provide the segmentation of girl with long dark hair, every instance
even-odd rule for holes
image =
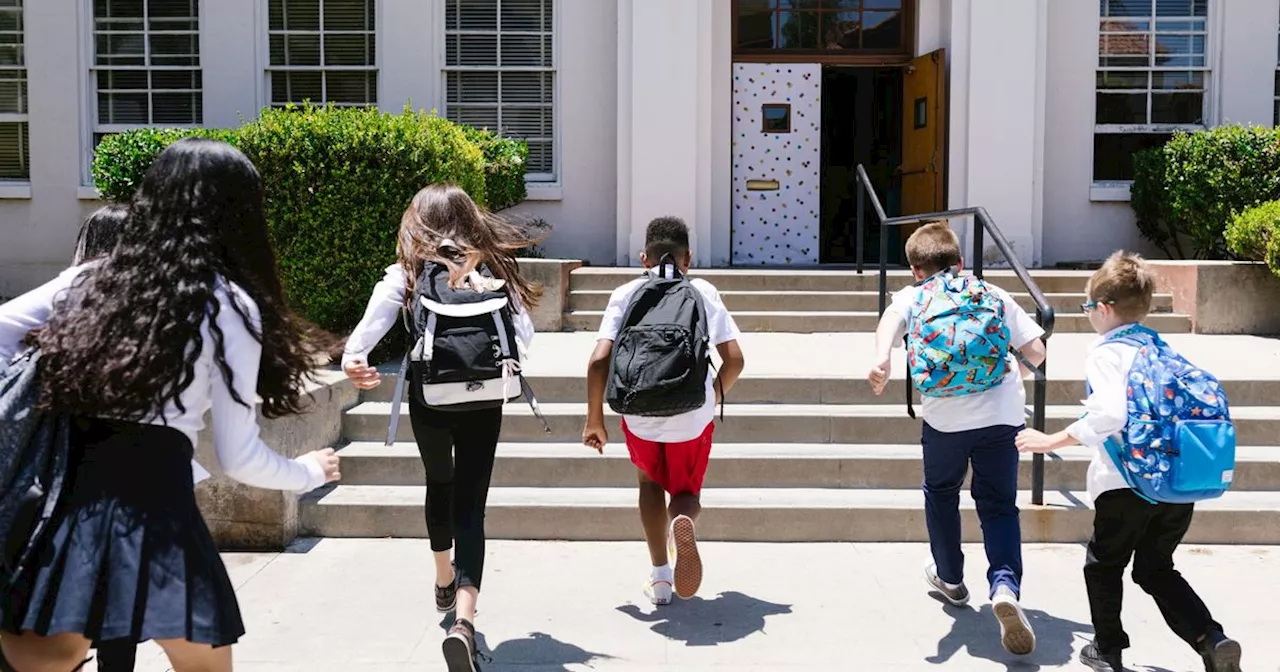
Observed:
[[[261,440],[254,403],[258,399],[267,418],[300,412],[305,406],[303,387],[317,361],[302,324],[286,308],[266,227],[262,180],[245,156],[225,143],[189,138],[166,148],[145,176],[112,252],[101,260],[70,269],[51,282],[0,307],[0,357],[12,357],[30,337],[40,351],[41,405],[74,418],[67,489],[35,553],[38,560],[0,593],[0,650],[18,672],[64,672],[78,668],[92,641],[157,640],[178,672],[232,670],[230,646],[245,632],[233,588],[195,501],[191,463],[196,438],[210,409],[214,449],[227,476],[258,487],[305,492],[338,478],[338,458],[328,449],[289,460],[270,450]]]
[[[482,211],[461,188],[451,185],[430,185],[419,192],[402,218],[397,249],[398,263],[390,267],[375,288],[362,321],[347,341],[342,368],[360,389],[372,389],[380,384],[379,372],[368,365],[368,355],[413,301],[415,286],[430,263],[446,269],[451,287],[477,277],[473,272],[484,266],[505,292],[513,308],[514,328],[522,349],[527,349],[535,331],[527,311],[536,306],[542,289],[520,276],[514,252],[537,243],[528,229]],[[436,568],[435,595],[437,608],[442,614],[457,610],[455,621],[442,647],[449,672],[475,672],[475,611],[482,578],[485,544],[484,513],[503,415],[501,406],[468,410],[449,410],[426,405],[412,393],[408,404],[413,432],[426,472],[426,522]]]

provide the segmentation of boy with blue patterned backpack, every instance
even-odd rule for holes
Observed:
[[[1029,429],[1018,436],[1018,448],[1025,452],[1047,452],[1077,443],[1096,448],[1088,473],[1088,489],[1095,508],[1094,533],[1089,543],[1084,573],[1095,631],[1095,640],[1080,652],[1081,662],[1099,672],[1123,672],[1122,651],[1131,643],[1121,624],[1123,573],[1132,557],[1134,582],[1154,598],[1170,628],[1202,657],[1206,672],[1240,672],[1241,646],[1226,636],[1201,599],[1174,567],[1173,554],[1191,525],[1195,502],[1221,496],[1230,486],[1234,472],[1235,436],[1226,396],[1217,380],[1176,353],[1155,331],[1141,324],[1150,310],[1154,285],[1153,275],[1139,256],[1118,251],[1090,278],[1087,301],[1083,306],[1095,331],[1102,336],[1086,360],[1086,413],[1066,430],[1049,436]]]
[[[1017,482],[1019,457],[1013,439],[1024,425],[1025,391],[1017,360],[1036,367],[1044,360],[1043,330],[1006,292],[971,275],[960,275],[963,266],[958,238],[945,221],[921,226],[906,242],[906,255],[917,283],[896,293],[877,330],[877,359],[867,378],[878,396],[889,382],[891,348],[906,335],[909,381],[922,395],[925,514],[933,560],[924,573],[927,583],[950,603],[959,606],[968,603],[961,546],[960,492],[970,465],[973,469],[972,494],[981,523],[989,567],[987,574],[993,611],[1000,625],[1002,646],[1013,654],[1025,655],[1034,651],[1036,638],[1020,606],[1022,565]]]

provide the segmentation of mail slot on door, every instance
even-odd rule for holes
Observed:
[[[769,180],[753,179],[749,179],[746,184],[748,191],[775,191],[780,188],[779,181],[771,179]]]

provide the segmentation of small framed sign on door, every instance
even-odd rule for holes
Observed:
[[[762,133],[791,133],[791,105],[784,103],[771,103],[762,105]]]

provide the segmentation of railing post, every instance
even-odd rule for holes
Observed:
[[[1042,432],[1046,429],[1047,377],[1047,353],[1045,360],[1037,367],[1038,371],[1033,384],[1033,408],[1032,428]],[[1032,480],[1032,503],[1038,506],[1044,504],[1045,468],[1043,454],[1037,453],[1033,455]],[[1044,319],[1043,312],[1037,307],[1037,321],[1043,325]]]
[[[856,228],[854,244],[856,248],[856,271],[859,275],[863,274],[865,251],[865,188],[860,181],[855,178],[856,182],[856,190],[857,194],[856,199],[857,208],[856,217]]]
[[[879,309],[878,315],[881,316],[885,313],[887,301],[887,259],[889,247],[888,242],[887,227],[882,220],[879,227],[879,295],[878,299]]]
[[[983,273],[983,256],[985,223],[982,219],[981,215],[975,214],[973,218],[973,259],[972,270],[975,276],[982,279]]]

